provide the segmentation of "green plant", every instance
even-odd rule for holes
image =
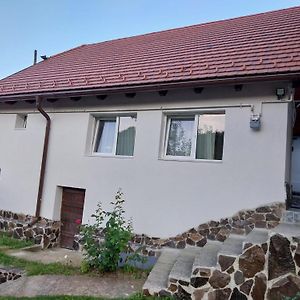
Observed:
[[[83,246],[86,252],[85,257],[85,262],[81,269],[87,270],[86,262],[90,268],[96,268],[102,271],[114,271],[117,269],[120,257],[120,253],[126,250],[128,243],[132,237],[132,226],[131,221],[126,221],[124,215],[125,212],[123,208],[124,201],[123,194],[120,190],[116,193],[115,200],[111,204],[113,207],[112,211],[107,211],[103,210],[100,202],[98,203],[96,211],[92,216],[95,220],[94,224],[83,225],[81,228],[81,233],[83,237],[84,244]],[[102,238],[99,241],[99,232]]]

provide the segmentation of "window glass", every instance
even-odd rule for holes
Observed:
[[[134,151],[135,131],[135,126],[136,118],[129,116],[125,117],[120,117],[119,120],[119,126],[118,131],[117,144],[116,155],[133,156]]]
[[[169,123],[169,128],[166,154],[172,156],[190,156],[192,147],[192,140],[194,124],[194,117],[179,117],[177,118],[170,118]]]
[[[203,114],[199,116],[197,132],[196,154],[196,158],[199,159],[222,160],[223,152],[224,133],[225,121],[225,114]]]
[[[116,125],[116,120],[99,120],[98,130],[96,143],[95,148],[95,152],[104,153],[113,153]]]

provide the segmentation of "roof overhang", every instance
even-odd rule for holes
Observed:
[[[111,87],[87,88],[51,91],[37,91],[30,93],[21,93],[9,94],[0,96],[0,102],[33,100],[38,96],[45,98],[61,98],[89,96],[108,94],[133,93],[134,92],[150,92],[162,90],[166,90],[184,88],[205,87],[203,86],[219,85],[217,86],[226,85],[242,84],[266,81],[300,81],[300,72],[290,73],[265,74],[259,75],[244,76],[220,78],[214,78],[197,80],[179,81],[174,81],[159,83],[116,86]]]

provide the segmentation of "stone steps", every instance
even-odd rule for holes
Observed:
[[[273,234],[278,233],[283,235],[287,237],[295,237],[300,238],[300,224],[292,223],[281,223],[276,227],[271,230],[272,235]]]
[[[173,282],[177,281],[181,281],[183,283],[189,284],[193,269],[193,265],[195,258],[203,249],[199,247],[190,247],[183,249],[177,258],[177,259],[169,274],[169,285]]]
[[[161,254],[152,270],[149,275],[143,287],[143,290],[145,294],[153,295],[158,294],[163,290],[167,289],[169,281],[169,275],[179,255],[180,250],[170,249],[164,249]]]
[[[249,234],[245,235],[230,234],[224,242],[210,240],[202,247],[190,246],[184,249],[173,249],[173,251],[163,251],[156,264],[150,274],[143,288],[144,294],[155,296],[174,296],[181,299],[224,299],[228,290],[232,294],[230,299],[245,299],[247,292],[249,280],[242,287],[242,284],[245,279],[242,272],[235,268],[243,268],[248,263],[247,268],[251,278],[257,273],[252,273],[255,267],[259,270],[264,269],[265,255],[273,236],[278,233],[286,237],[300,237],[300,223],[288,223],[281,223],[276,227],[272,229],[268,229],[254,228]],[[255,259],[256,256],[258,261],[253,270],[247,260],[248,259]],[[255,280],[264,280],[264,274],[260,274],[260,278]],[[299,245],[298,255],[300,258],[300,247]],[[252,292],[260,294],[257,290]],[[223,288],[227,286],[231,288]],[[195,294],[196,290],[199,294]]]
[[[236,256],[242,253],[243,249],[243,244],[247,236],[243,235],[230,234],[230,235],[224,242],[219,252],[219,255],[230,256]]]
[[[300,210],[298,210],[294,209],[296,210],[291,210],[285,211],[283,212],[282,219],[281,218],[282,223],[292,223],[299,224],[300,226]]]
[[[193,272],[198,268],[202,267],[205,268],[209,268],[216,267],[217,263],[217,255],[221,248],[223,243],[222,242],[214,241],[207,241],[207,244],[203,247],[201,252],[196,256],[193,265]]]
[[[269,238],[269,230],[265,229],[255,228],[247,235],[243,244],[243,249],[245,249],[253,245],[259,245],[263,244],[267,242]]]

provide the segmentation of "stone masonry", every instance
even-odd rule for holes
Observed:
[[[0,210],[0,232],[6,232],[10,236],[19,239],[31,241],[42,246],[43,249],[55,247],[59,245],[60,227],[60,222],[56,221],[52,221],[44,218],[39,218],[38,222],[34,223],[35,218],[29,215],[19,214],[8,211]]]
[[[256,209],[241,210],[232,217],[224,218],[217,221],[213,220],[202,224],[174,237],[171,237],[167,239],[163,239],[155,237],[149,237],[145,235],[135,235],[132,241],[134,245],[144,246],[143,254],[153,256],[157,251],[155,250],[166,247],[182,249],[189,245],[190,246],[194,246],[203,247],[207,242],[207,240],[216,240],[222,242],[231,234],[247,234],[253,230],[253,228],[261,228],[270,229],[275,227],[279,224],[282,214],[285,209],[285,204],[278,202],[256,208]]]

